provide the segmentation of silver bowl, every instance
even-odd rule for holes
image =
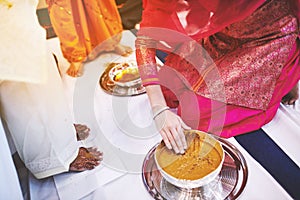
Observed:
[[[197,153],[192,155],[198,156],[192,158],[197,160],[193,162],[193,164],[198,163],[197,167],[201,167],[206,166],[200,164],[204,161],[199,158],[207,159],[211,159],[208,156],[211,151],[217,152],[218,156],[220,156],[220,160],[213,162],[218,162],[215,168],[211,169],[206,174],[202,175],[197,178],[190,179],[182,178],[183,177],[177,178],[173,176],[175,175],[171,175],[165,171],[167,166],[173,164],[179,159],[183,160],[183,155],[179,155],[175,154],[172,150],[167,149],[163,141],[158,145],[156,149],[154,158],[159,171],[166,181],[178,187],[187,189],[191,189],[201,187],[208,184],[216,178],[220,172],[224,161],[225,155],[223,148],[221,144],[218,140],[206,133],[201,131],[195,130],[189,130],[185,132],[188,144],[188,148],[185,153],[192,152],[188,149],[193,148],[198,148]],[[181,168],[179,171],[184,169],[183,173],[187,174],[192,172],[187,170],[193,170],[193,166],[188,165],[189,162],[185,162],[180,165],[176,164],[177,169]],[[200,143],[193,144],[195,136],[199,138]],[[159,158],[164,154],[165,158]],[[182,176],[178,175],[177,177]],[[184,166],[184,168],[180,167]]]

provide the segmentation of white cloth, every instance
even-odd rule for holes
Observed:
[[[38,1],[36,0],[6,0],[11,3],[12,7],[10,8],[3,3],[0,4],[0,39],[1,43],[0,52],[0,80],[11,80],[31,82],[40,82],[45,80],[46,73],[45,68],[47,64],[46,56],[47,54],[45,39],[46,41],[46,32],[39,24],[36,14],[36,8]]]
[[[72,118],[64,93],[61,80],[51,53],[47,53],[47,46],[45,32],[38,23],[36,13],[37,0],[12,0],[12,7],[10,8],[0,5],[0,38],[1,42],[0,53],[0,81],[0,92],[1,114],[13,139],[16,148],[21,158],[24,162],[27,168],[33,173],[36,178],[42,178],[67,171],[71,162],[75,159],[78,153],[79,145],[76,139],[75,129],[73,125]]]
[[[10,199],[21,200],[23,199],[21,190],[15,167],[12,158],[10,154],[10,150],[8,144],[4,131],[1,120],[0,121],[0,161],[1,165],[0,170],[0,175],[1,179],[0,184],[0,194],[1,198],[6,199]]]
[[[72,119],[69,108],[65,100],[60,80],[57,72],[55,68],[49,67],[49,78],[47,83],[43,84],[35,84],[22,82],[4,81],[0,86],[0,97],[2,106],[3,118],[6,123],[12,137],[17,150],[20,156],[29,170],[38,178],[42,178],[62,172],[67,171],[71,162],[76,158],[78,151],[78,144],[76,140],[76,134],[73,126]],[[57,76],[51,77],[56,74]]]

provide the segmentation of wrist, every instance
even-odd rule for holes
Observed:
[[[163,106],[159,105],[161,106],[156,106],[152,108],[153,115],[153,119],[154,119],[162,113],[168,110],[169,110],[171,109],[167,106]]]

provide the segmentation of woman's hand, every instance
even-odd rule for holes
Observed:
[[[177,153],[184,153],[186,148],[187,148],[187,144],[185,136],[182,129],[191,129],[183,121],[180,117],[168,109],[170,108],[166,106],[166,102],[162,93],[160,85],[150,85],[145,87],[148,95],[154,115],[153,117],[163,139],[168,149],[173,149]]]
[[[185,136],[183,130],[186,129],[190,129],[183,121],[180,117],[171,111],[169,110],[165,110],[159,114],[154,118],[156,125],[160,131],[160,133],[168,149],[173,149],[178,155],[178,153],[183,154],[187,148],[187,144]]]

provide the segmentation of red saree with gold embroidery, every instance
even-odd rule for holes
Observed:
[[[300,78],[299,52],[300,48],[299,41],[299,0],[239,1],[210,1],[194,0],[186,1],[166,0],[162,1],[146,0],[144,4],[143,19],[136,43],[137,50],[136,54],[141,76],[145,86],[152,84],[161,84],[168,104],[173,107],[179,106],[179,113],[185,122],[194,128],[227,137],[236,135],[259,129],[273,118],[280,104],[282,97],[290,91]],[[164,66],[158,71],[155,62],[155,48],[170,52]]]

